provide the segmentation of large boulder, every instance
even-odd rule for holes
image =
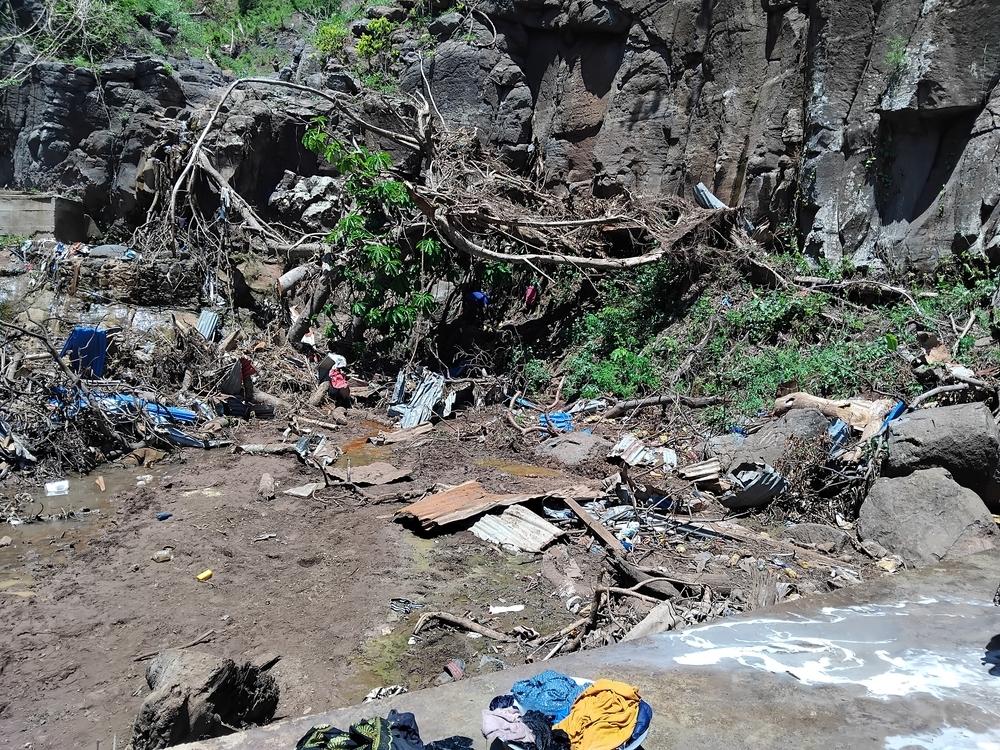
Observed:
[[[883,473],[888,476],[903,476],[921,468],[940,467],[947,469],[958,483],[974,490],[981,491],[991,479],[1000,459],[1000,433],[989,408],[984,403],[971,403],[917,411],[894,420],[888,427],[888,454]]]
[[[860,538],[873,540],[900,557],[910,566],[921,566],[994,548],[998,537],[996,524],[982,500],[973,492],[960,486],[944,468],[921,469],[905,477],[882,477],[875,482],[860,509],[858,528]]]
[[[175,649],[159,653],[147,667],[146,679],[152,691],[143,703],[134,724],[132,746],[136,750],[154,750],[204,738],[222,736],[242,727],[267,723],[273,718],[279,698],[279,689],[273,677],[251,663],[240,664],[201,652]]]
[[[794,409],[779,418],[767,424],[740,444],[732,443],[728,445],[717,443],[711,447],[725,469],[744,463],[761,463],[776,466],[780,465],[794,444],[813,443],[823,440],[830,425],[830,419],[817,410],[811,409]]]
[[[576,466],[583,463],[593,457],[603,456],[613,445],[610,441],[590,433],[580,432],[571,432],[550,439],[540,444],[535,450],[535,455],[544,458],[550,458],[568,466]]]

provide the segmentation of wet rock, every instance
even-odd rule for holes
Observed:
[[[767,424],[757,432],[751,435],[740,445],[735,447],[727,453],[719,450],[719,458],[725,468],[744,463],[762,463],[776,466],[780,464],[794,444],[812,443],[823,439],[830,424],[830,420],[817,410],[807,409],[793,409],[780,418]]]
[[[540,457],[551,458],[568,466],[577,466],[592,457],[603,456],[612,446],[611,442],[594,434],[579,432],[573,432],[557,436],[542,443],[535,449],[535,455]]]
[[[842,530],[825,524],[813,523],[800,523],[786,529],[781,534],[782,538],[787,539],[799,544],[814,546],[822,551],[829,553],[840,553],[849,541],[848,534]]]
[[[983,501],[973,492],[958,485],[944,468],[922,469],[904,477],[882,477],[874,483],[860,510],[858,525],[859,537],[877,542],[911,566],[929,565],[942,560],[960,557],[993,548],[998,540],[997,527]]]
[[[991,411],[985,404],[977,402],[915,411],[889,423],[887,445],[888,453],[883,474],[890,476],[901,476],[919,469],[942,467],[948,470],[958,484],[980,491],[990,480],[1000,461],[1000,434]]]
[[[273,718],[279,698],[279,688],[273,677],[249,662],[239,665],[228,659],[222,659],[203,652],[176,649],[163,652],[150,661],[146,675],[147,682],[152,691],[142,704],[133,727],[132,747],[136,750],[153,750],[199,739],[222,736],[242,727],[267,723]]]

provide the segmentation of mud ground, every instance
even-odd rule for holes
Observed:
[[[413,690],[436,683],[448,659],[465,659],[468,675],[524,663],[526,655],[458,632],[436,629],[411,640],[413,626],[421,611],[446,610],[507,630],[519,624],[549,633],[575,620],[542,573],[541,558],[503,553],[464,530],[422,537],[392,520],[393,511],[403,505],[392,494],[476,478],[492,491],[523,491],[574,484],[580,477],[538,463],[528,450],[491,442],[488,429],[459,419],[440,426],[419,442],[374,449],[364,438],[384,427],[355,415],[335,436],[354,466],[377,459],[413,469],[411,481],[359,493],[333,488],[305,500],[280,493],[285,488],[317,480],[317,472],[300,464],[294,455],[252,456],[221,449],[205,452],[186,450],[150,470],[107,467],[88,477],[71,477],[71,495],[44,499],[48,510],[87,506],[101,510],[81,520],[27,525],[2,530],[15,540],[0,556],[0,701],[0,748],[125,748],[138,708],[148,692],[143,655],[188,643],[212,629],[215,634],[200,649],[243,661],[282,657],[272,671],[281,687],[279,718],[357,703],[374,687],[399,683]],[[283,424],[271,422],[245,428],[238,442],[277,440]],[[588,579],[598,574],[600,559],[574,544],[567,545]],[[265,471],[275,476],[280,494],[270,503],[257,498],[258,477]],[[388,606],[394,596],[425,604],[425,609],[401,616]],[[490,604],[526,604],[524,612],[489,616]],[[156,563],[151,555],[170,545],[174,560]],[[206,569],[214,571],[210,582],[198,583],[194,576]],[[103,494],[93,482],[104,475],[107,489]],[[138,488],[136,478],[149,474],[153,481]],[[161,510],[174,514],[166,521],[155,520]]]

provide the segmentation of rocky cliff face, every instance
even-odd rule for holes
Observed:
[[[483,0],[471,17],[445,13],[428,27],[439,43],[420,65],[417,44],[399,39],[403,92],[422,89],[425,74],[447,124],[471,126],[515,163],[536,170],[556,190],[690,195],[691,186],[702,181],[727,203],[746,206],[752,217],[786,242],[794,238],[813,257],[900,269],[930,269],[965,251],[1000,255],[1000,4],[994,0]],[[173,69],[149,58],[107,64],[97,74],[67,65],[44,62],[26,83],[3,93],[0,185],[68,189],[81,196],[97,216],[134,219],[155,184],[157,164],[169,158],[193,108],[209,104],[226,78],[214,65],[173,59]],[[221,167],[240,192],[262,207],[286,170],[309,176],[317,167],[296,143],[307,114],[248,100],[220,133]],[[349,74],[325,71],[298,46],[295,65],[281,75],[342,91]]]
[[[450,123],[473,125],[515,158],[534,156],[550,183],[572,190],[685,194],[700,180],[730,204],[747,206],[756,220],[797,235],[814,256],[865,264],[885,262],[897,268],[931,268],[955,252],[999,250],[1000,184],[997,77],[1000,73],[1000,4],[990,0],[812,0],[798,3],[773,0],[608,0],[600,3],[571,0],[490,0],[481,6],[490,20],[452,34],[426,66],[439,107]],[[414,62],[403,85],[418,88],[421,76]]]

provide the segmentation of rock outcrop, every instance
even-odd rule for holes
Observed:
[[[860,510],[858,525],[859,536],[864,540],[873,540],[901,558],[909,566],[921,566],[994,548],[998,538],[997,527],[982,500],[972,491],[961,487],[944,468],[921,469],[905,477],[881,478],[874,483]]]
[[[238,665],[230,660],[195,651],[169,650],[157,655],[148,665],[146,679],[152,691],[143,703],[133,727],[132,747],[136,750],[156,750],[185,742],[224,735],[246,725],[266,723],[272,719],[278,703],[279,689],[273,677],[252,664]]]
[[[725,470],[743,463],[758,464],[780,465],[789,459],[789,452],[795,443],[804,444],[814,444],[824,439],[831,421],[816,409],[795,409],[768,423],[740,444],[725,444],[718,442],[714,445],[713,454],[720,459]]]
[[[911,412],[889,423],[887,444],[888,454],[883,472],[890,476],[906,475],[916,470],[937,467],[945,468],[959,484],[979,492],[991,481],[1000,460],[1000,432],[989,408],[985,403],[977,402]]]
[[[440,109],[449,124],[471,126],[515,159],[534,158],[550,184],[606,194],[626,189],[639,192],[686,194],[701,180],[727,203],[746,206],[755,221],[768,220],[776,233],[829,260],[928,270],[955,252],[1000,250],[1000,167],[993,156],[1000,147],[1000,5],[990,0],[823,0],[802,1],[698,0],[577,2],[573,0],[489,0],[481,5],[498,32],[476,22],[471,36],[458,26],[424,66]],[[415,61],[403,79],[404,90],[422,88],[420,67]],[[451,26],[442,23],[435,28],[443,36]]]

